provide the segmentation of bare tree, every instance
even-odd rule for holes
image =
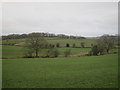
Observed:
[[[106,52],[109,53],[109,50],[113,48],[114,46],[115,38],[109,35],[102,35],[104,36],[100,37],[100,41],[98,42],[101,42],[105,48]]]
[[[45,41],[44,38],[41,37],[31,37],[31,38],[29,38],[26,40],[26,46],[29,50],[28,50],[29,52],[28,53],[30,53],[30,52],[33,53],[34,50],[36,57],[38,57],[39,51],[41,49],[45,48],[46,45],[48,43]],[[32,51],[31,51],[32,50]]]
[[[105,44],[102,39],[98,39],[96,45],[97,43],[97,47],[100,55],[103,55],[103,51],[104,52],[106,48],[105,49]]]

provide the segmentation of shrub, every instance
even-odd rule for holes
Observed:
[[[90,56],[93,55],[92,51],[89,51],[89,54]]]
[[[32,57],[32,55],[34,51],[33,49],[30,49],[27,47],[24,48],[25,52],[24,53],[25,57]]]
[[[81,42],[81,47],[84,48],[85,47],[85,43],[83,42]]]
[[[72,47],[75,48],[76,47],[75,42]]]
[[[60,45],[58,42],[56,45],[57,48],[61,46]]]
[[[91,47],[93,47],[93,44],[91,44]]]
[[[58,49],[55,48],[50,50],[50,55],[53,57],[58,57],[59,56],[59,52]]]
[[[49,57],[50,55],[50,49],[47,49],[46,52],[46,56]]]
[[[50,44],[49,43],[49,48],[54,48],[55,46],[56,45]]]
[[[65,57],[68,57],[70,55],[71,51],[70,48],[68,51],[67,49],[64,53]]]
[[[92,48],[91,54],[94,55],[98,55],[99,51],[97,44],[96,46],[95,44]]]
[[[67,42],[66,47],[70,47],[70,46]]]

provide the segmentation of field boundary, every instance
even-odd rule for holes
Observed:
[[[35,57],[37,56],[28,57],[24,57],[20,56],[22,57],[4,57],[0,58],[1,59],[12,59],[25,58],[58,58],[58,57],[54,57],[46,56],[39,56]],[[74,57],[87,56],[92,56],[94,55],[89,55],[89,53],[85,52],[86,53],[81,53],[68,56],[69,57]],[[118,52],[110,52],[112,53],[108,53],[101,55],[97,55],[100,56],[112,54],[118,54]],[[64,56],[59,56],[62,57],[68,58]]]

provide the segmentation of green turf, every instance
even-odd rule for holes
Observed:
[[[118,70],[118,68],[117,55],[105,55],[103,56],[90,56],[82,57],[62,58],[47,58],[21,59],[3,59],[3,84],[2,82],[3,88],[117,88]]]
[[[13,46],[6,45],[2,45],[2,57],[13,57],[24,56],[24,48],[23,47]]]
[[[72,47],[74,43],[75,43],[75,44],[77,47],[81,47],[81,42],[84,42],[85,43],[85,47],[91,47],[91,44],[95,44],[95,39],[50,39],[52,40],[47,40],[48,42],[53,44],[60,43],[60,44],[62,47],[67,45],[65,44],[68,43],[69,43],[71,47]]]
[[[60,48],[58,49],[60,53],[60,55],[64,55],[64,53],[65,51],[70,49],[71,53],[71,55],[77,54],[85,52],[88,52],[92,49],[90,48]]]

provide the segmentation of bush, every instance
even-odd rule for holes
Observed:
[[[50,49],[47,49],[46,52],[46,57],[50,57]]]
[[[98,55],[99,51],[98,47],[99,46],[95,45],[92,47],[92,51],[90,53],[93,55]]]
[[[85,43],[83,42],[81,42],[81,47],[84,48],[85,47]]]
[[[56,45],[50,44],[49,43],[49,48],[54,48],[55,46]]]
[[[50,52],[50,56],[54,57],[58,57],[59,56],[59,52],[58,49],[54,48],[55,49],[50,49],[49,54]]]
[[[70,48],[68,51],[67,49],[64,53],[65,57],[68,57],[70,55],[71,51]]]
[[[24,53],[25,57],[32,57],[33,51],[34,53],[33,49],[30,49],[27,47],[24,48],[25,52]]]
[[[56,45],[57,48],[61,46],[60,45],[58,42]]]
[[[93,55],[92,51],[89,51],[89,54],[90,56]]]
[[[91,55],[103,55],[104,53],[104,46],[100,44],[95,45],[93,46],[91,51],[88,53]]]
[[[91,47],[93,47],[93,44],[91,44]]]
[[[70,46],[67,42],[66,47],[70,47]]]
[[[75,42],[72,47],[75,48],[76,47]]]

